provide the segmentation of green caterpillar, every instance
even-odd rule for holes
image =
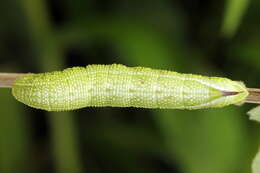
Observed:
[[[233,104],[238,104],[243,103],[245,99],[248,95],[248,91],[242,82],[233,81],[226,78],[216,77],[208,77],[190,74],[182,74],[175,72],[163,70],[159,70],[142,67],[127,67],[123,65],[115,64],[110,65],[89,65],[86,67],[78,67],[70,68],[60,71],[38,74],[28,74],[16,80],[13,85],[12,92],[15,98],[19,101],[27,105],[32,107],[49,111],[64,111],[77,109],[85,107],[103,107],[107,106],[116,107],[130,107],[151,108],[174,109],[197,109],[222,107]]]

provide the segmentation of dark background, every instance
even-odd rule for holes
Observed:
[[[249,87],[260,87],[259,75],[260,71],[260,1],[238,0],[132,0],[23,0],[0,0],[0,72],[44,72],[58,70],[74,66],[85,66],[89,64],[107,64],[118,63],[130,66],[141,66],[172,70],[180,72],[202,74],[210,76],[222,76],[242,81]],[[194,111],[166,110],[154,110],[130,108],[86,108],[75,111],[67,112],[50,113],[28,107],[14,100],[10,89],[0,89],[0,173],[43,173],[47,172],[70,173],[162,173],[249,173],[252,160],[258,148],[260,136],[259,127],[256,123],[249,121],[246,112],[255,105],[231,106],[225,108]]]

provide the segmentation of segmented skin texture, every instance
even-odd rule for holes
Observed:
[[[60,71],[36,74],[28,74],[23,77],[16,80],[12,89],[12,93],[17,100],[32,107],[49,111],[63,111],[77,109],[85,107],[103,107],[107,106],[116,107],[130,107],[151,108],[174,109],[196,109],[222,107],[232,104],[238,104],[243,102],[248,95],[246,88],[243,83],[219,77],[208,77],[190,74],[181,74],[177,72],[140,67],[127,67],[123,65],[115,64],[110,65],[89,65],[86,67],[78,67],[70,68]]]

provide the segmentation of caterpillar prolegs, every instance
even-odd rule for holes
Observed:
[[[182,74],[172,71],[160,70],[142,67],[129,67],[117,64],[110,65],[89,65],[85,67],[76,67],[70,68],[60,71],[36,74],[27,74],[14,82],[12,89],[12,93],[17,100],[27,105],[32,107],[49,111],[61,111],[72,110],[87,107],[103,107],[107,106],[116,107],[130,107],[151,108],[174,109],[196,109],[222,107],[227,105],[243,103],[248,95],[248,91],[242,82],[233,81],[229,79],[220,77],[211,77],[189,74]]]

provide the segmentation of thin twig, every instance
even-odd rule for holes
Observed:
[[[21,77],[25,75],[25,73],[0,73],[0,88],[12,88],[12,86],[14,82],[16,79]],[[246,99],[245,103],[249,103],[260,104],[260,88],[247,88],[249,95]]]
[[[26,74],[20,73],[0,73],[0,88],[12,88],[12,86],[14,82],[16,79],[21,77],[25,75]]]
[[[260,89],[256,88],[247,88],[248,92],[249,92],[249,96],[247,98],[245,102],[248,103],[260,104]]]

